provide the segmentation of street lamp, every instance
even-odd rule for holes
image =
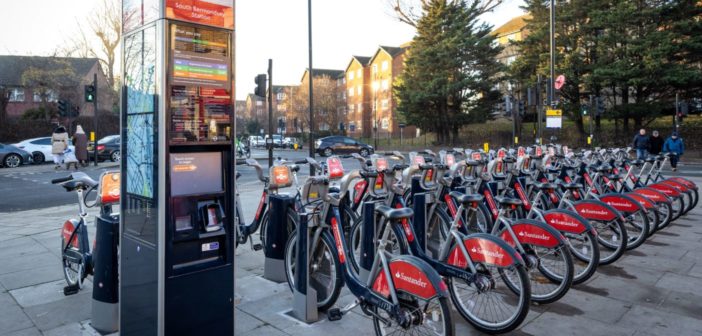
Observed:
[[[372,84],[373,96],[373,100],[374,100],[373,104],[374,122],[374,144],[375,150],[378,150],[378,126],[377,105],[377,92],[379,88],[379,84],[377,80],[374,80]]]

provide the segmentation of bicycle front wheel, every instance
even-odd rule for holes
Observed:
[[[324,311],[328,310],[337,301],[342,285],[342,271],[335,245],[332,238],[327,234],[322,234],[317,241],[310,241],[310,250],[308,263],[309,275],[309,285],[316,291],[317,299],[317,306],[319,310]],[[295,230],[286,245],[285,256],[284,262],[287,280],[291,291],[294,289],[295,281],[297,254],[297,230]]]
[[[428,300],[402,292],[399,292],[398,299],[401,307],[402,313],[411,318],[411,322],[407,325],[402,325],[386,311],[380,309],[376,306],[373,307],[374,316],[373,322],[376,335],[454,335],[453,324],[451,318],[451,311],[446,297],[435,297]]]
[[[563,232],[564,236],[568,239],[571,253],[573,256],[574,270],[573,285],[581,284],[593,276],[599,263],[600,255],[600,251],[596,236],[590,231],[578,234]]]
[[[478,272],[474,281],[467,281],[463,279],[450,277],[446,277],[449,292],[456,308],[463,318],[480,331],[491,334],[498,333],[504,333],[514,330],[522,323],[528,312],[531,293],[529,279],[523,265],[516,265],[505,268],[499,268],[493,265],[477,264]],[[509,290],[511,285],[517,286],[516,291]],[[507,277],[513,284],[504,283]]]

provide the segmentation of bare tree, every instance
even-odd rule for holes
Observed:
[[[424,15],[424,9],[427,4],[433,1],[446,1],[449,3],[457,3],[465,0],[386,0],[386,2],[398,20],[411,26],[417,28],[417,23]],[[478,13],[483,14],[491,11],[501,4],[502,4],[503,0],[473,0],[479,2]]]
[[[315,76],[313,81],[314,99],[314,114],[316,129],[328,128],[329,131],[335,131],[341,121],[337,111],[337,93],[336,80],[326,75],[322,76]],[[304,131],[304,127],[309,127],[310,122],[309,117],[309,85],[305,80],[294,93],[293,102],[295,116],[298,120],[298,127]]]

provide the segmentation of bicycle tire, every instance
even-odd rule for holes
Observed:
[[[597,237],[598,244],[605,248],[600,250],[600,260],[599,265],[607,265],[612,263],[619,259],[623,255],[626,248],[628,238],[626,235],[626,229],[620,218],[616,218],[613,220],[608,222],[599,220],[589,219],[590,223],[596,230],[598,232]],[[610,236],[609,231],[613,233],[611,236],[618,238],[605,240],[603,237]]]
[[[657,203],[657,211],[661,219],[656,229],[658,231],[663,229],[669,225],[673,219],[673,211],[672,206],[670,202],[663,202]]]
[[[569,246],[573,257],[574,267],[573,285],[581,284],[591,278],[596,272],[600,257],[600,251],[596,236],[591,232],[588,231],[578,235],[562,232],[570,242]],[[584,241],[584,243],[576,247],[572,243],[574,240],[579,241]]]
[[[261,223],[259,230],[259,235],[262,246],[266,247],[266,228],[267,228],[270,216],[270,211],[268,208],[262,216]],[[288,207],[287,211],[287,215],[288,219],[287,226],[288,237],[291,237],[291,234],[295,231],[297,227],[297,223],[299,222],[297,213]]]
[[[456,309],[463,318],[470,323],[473,327],[482,332],[492,334],[509,332],[519,327],[527,315],[529,310],[529,304],[531,295],[529,279],[524,265],[519,264],[507,267],[514,270],[519,284],[518,297],[515,312],[503,321],[495,322],[489,322],[482,319],[476,313],[471,310],[471,306],[479,309],[480,305],[469,299],[466,305],[457,292],[457,285],[466,283],[464,279],[450,277],[446,277],[447,284],[451,298]],[[505,272],[503,268],[502,272],[497,271],[498,275],[491,277],[494,285],[489,291],[480,292],[479,295],[487,294],[487,292],[497,292],[497,284],[494,282],[496,277],[502,279],[501,274]],[[484,268],[487,274],[494,274],[488,270],[486,265],[477,263],[476,268]],[[505,290],[506,294],[516,295],[507,287]],[[492,312],[501,312],[505,309],[497,309],[493,307]],[[466,287],[473,289],[472,283]],[[487,313],[491,312],[489,308],[484,310]],[[496,303],[496,300],[491,300],[492,303]]]
[[[625,228],[627,231],[627,250],[633,250],[637,248],[643,244],[648,238],[649,226],[649,222],[647,216],[642,209],[640,209],[632,213],[626,215]],[[632,220],[637,217],[636,221]]]
[[[400,326],[396,326],[403,331],[399,334],[424,335],[454,335],[453,325],[451,317],[451,310],[448,304],[448,298],[439,296],[431,299],[428,302],[436,301],[439,313],[443,317],[442,322],[442,332],[440,333],[423,334],[412,331],[412,329],[424,327],[427,322],[432,322],[425,317],[431,317],[433,321],[436,309],[427,314],[426,309],[422,313],[416,314],[424,316],[424,318],[418,319],[422,322],[421,324],[413,323],[406,328]],[[373,318],[374,330],[376,335],[388,335],[395,334],[395,332],[388,332],[383,330],[383,327],[388,328],[378,317],[383,315],[384,311],[377,308],[377,306],[373,306]],[[408,294],[399,295],[400,304],[408,308],[416,309],[418,305],[411,301],[412,299],[416,300],[427,301]],[[392,318],[387,317],[384,319],[395,322]]]
[[[351,228],[350,233],[347,237],[347,245],[351,249],[352,253],[347,254],[347,258],[351,266],[351,270],[357,274],[359,270],[360,246],[361,235],[362,235],[363,218],[359,217],[354,223]],[[391,236],[388,237],[388,241],[393,243],[392,249],[387,251],[390,253],[396,255],[402,255],[409,254],[409,248],[404,236],[402,233],[398,236],[396,229],[391,229]],[[379,238],[383,234],[376,229],[376,237]],[[377,249],[377,240],[376,238],[375,245]]]
[[[309,268],[312,272],[309,276],[310,285],[317,293],[317,308],[321,311],[325,311],[332,307],[336,302],[339,296],[343,284],[342,277],[342,269],[335,243],[329,232],[325,231],[320,235],[320,239],[315,250],[310,252],[310,263],[318,258],[322,258],[332,264],[327,267],[315,267],[309,264]],[[285,273],[290,290],[293,291],[295,282],[295,268],[297,241],[297,229],[287,242],[285,250]],[[331,288],[322,286],[320,282],[315,280],[325,277],[330,280]],[[332,270],[333,267],[334,275],[325,273]],[[310,242],[311,247],[315,242]]]

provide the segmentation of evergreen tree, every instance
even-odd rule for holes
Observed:
[[[405,62],[405,68],[403,73],[394,85],[395,94],[399,103],[398,109],[406,121],[427,131],[436,132],[438,143],[444,144],[458,141],[460,127],[468,123],[485,120],[490,110],[497,102],[499,96],[494,89],[501,66],[495,59],[501,49],[493,44],[494,37],[490,35],[491,27],[479,22],[478,18],[481,13],[479,0],[474,0],[469,3],[463,0],[432,0],[425,3],[423,9],[424,14],[417,23],[417,32]]]

